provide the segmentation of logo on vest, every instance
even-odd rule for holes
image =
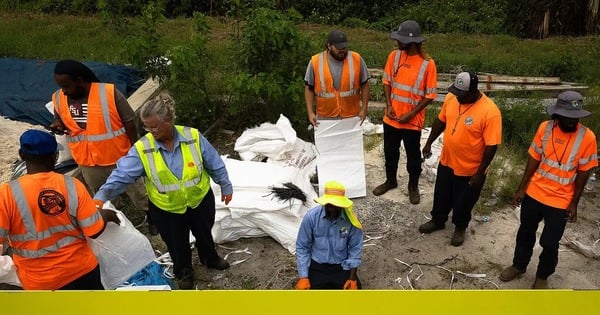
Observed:
[[[195,167],[195,163],[194,162],[190,162],[186,165],[188,165],[188,167],[192,168],[190,167]]]
[[[66,210],[66,204],[65,199],[63,195],[54,190],[42,190],[38,196],[38,205],[42,212],[48,215],[55,216],[60,214]]]

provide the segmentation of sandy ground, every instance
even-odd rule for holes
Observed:
[[[528,289],[534,280],[540,247],[536,244],[532,261],[526,274],[519,279],[506,283],[497,279],[502,269],[511,263],[516,233],[519,222],[516,212],[507,205],[495,205],[490,208],[489,220],[484,221],[477,214],[469,227],[465,243],[460,247],[453,247],[449,243],[454,227],[448,223],[446,229],[427,235],[419,234],[417,227],[428,220],[432,199],[433,184],[423,177],[420,184],[422,199],[420,205],[412,205],[408,202],[405,164],[401,164],[399,170],[399,187],[379,197],[372,196],[371,190],[384,180],[383,157],[381,145],[365,153],[368,196],[354,200],[356,212],[365,227],[365,243],[362,266],[358,270],[364,289]],[[195,253],[194,260],[198,289],[292,289],[296,281],[295,257],[270,237],[239,240],[219,245],[218,251],[231,262],[244,260],[225,271],[209,270],[201,266]],[[568,225],[560,249],[558,270],[549,280],[550,287],[557,289],[600,289],[600,270],[598,266],[600,247],[596,242],[600,237],[600,214],[598,210],[598,186],[592,191],[585,191],[579,209],[579,219],[577,223]],[[31,125],[0,118],[0,169],[1,183],[10,179],[12,165],[17,158],[18,136]],[[158,236],[148,236],[156,249],[165,252],[164,245]],[[588,247],[582,250],[573,243],[581,244]],[[140,227],[142,232],[147,232],[147,227]]]

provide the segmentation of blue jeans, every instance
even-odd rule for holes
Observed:
[[[525,271],[531,259],[536,239],[536,233],[539,223],[544,219],[544,226],[539,243],[542,248],[536,273],[536,277],[542,279],[546,279],[555,272],[558,261],[559,242],[563,235],[566,224],[566,210],[548,206],[534,199],[526,194],[521,204],[520,217],[520,226],[516,238],[516,244],[513,261],[513,266],[522,271]]]

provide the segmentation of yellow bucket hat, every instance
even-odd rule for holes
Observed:
[[[352,209],[353,207],[353,203],[350,199],[345,196],[345,189],[344,185],[337,181],[329,181],[325,183],[324,191],[324,195],[314,200],[321,205],[331,204],[338,207],[343,208],[346,216],[352,225],[362,230],[363,229],[362,225],[357,218]]]

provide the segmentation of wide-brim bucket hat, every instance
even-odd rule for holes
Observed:
[[[390,37],[392,39],[397,40],[401,43],[406,44],[415,43],[419,44],[425,41],[425,39],[422,35],[422,31],[420,25],[416,21],[412,20],[409,20],[402,22],[397,30],[391,32]]]
[[[557,100],[555,104],[547,106],[547,113],[550,115],[557,115],[569,118],[573,118],[577,119],[586,117],[591,115],[591,112],[587,111],[583,109],[583,97],[580,93],[573,91],[566,91],[561,93],[557,96]]]

